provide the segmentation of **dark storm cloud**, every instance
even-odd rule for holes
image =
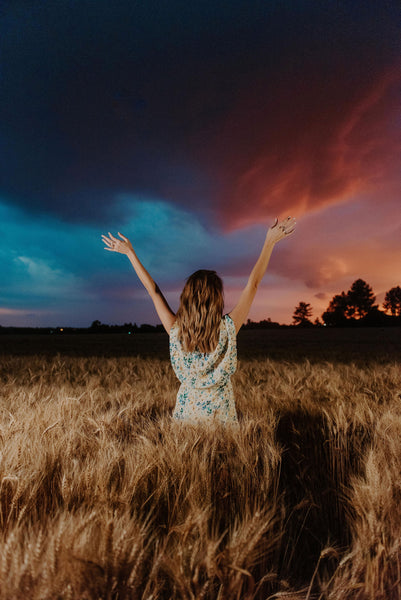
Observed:
[[[3,17],[3,143],[7,150],[2,165],[3,192],[28,206],[60,213],[68,217],[96,219],[111,204],[114,191],[138,190],[193,203],[209,196],[211,183],[197,159],[198,133],[204,136],[225,109],[236,83],[233,71],[238,40],[236,34],[239,28],[243,6],[232,4],[229,9],[206,3],[196,9],[185,3],[134,3],[82,2],[73,5],[69,2],[45,2],[38,5],[10,4]]]
[[[263,190],[271,183],[276,189],[273,211],[283,201],[279,188],[302,199],[308,189],[310,205],[347,193],[355,176],[354,170],[342,176],[335,174],[338,131],[382,80],[383,72],[392,67],[399,48],[396,3],[360,2],[154,2],[99,2],[9,2],[3,9],[1,21],[2,83],[1,142],[3,158],[0,167],[2,193],[31,210],[51,212],[68,220],[103,222],[120,210],[114,196],[119,192],[147,193],[219,217],[231,208],[231,225],[241,221],[243,213],[256,219],[269,212]],[[249,202],[246,211],[243,206],[244,195]]]

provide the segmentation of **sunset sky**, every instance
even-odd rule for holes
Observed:
[[[278,217],[296,216],[297,232],[277,245],[249,317],[255,320],[269,318],[289,324],[298,301],[311,302],[314,318],[322,314],[333,295],[348,290],[355,279],[362,278],[372,286],[380,305],[387,290],[401,284],[401,5],[399,0],[164,1],[44,0],[39,2],[4,0],[0,9],[0,325],[59,326],[89,326],[95,318],[105,323],[159,323],[155,310],[125,256],[104,251],[100,234],[120,231],[130,238],[140,259],[160,286],[174,311],[186,277],[198,268],[216,269],[225,282],[226,313],[233,307],[262,246],[267,227]]]

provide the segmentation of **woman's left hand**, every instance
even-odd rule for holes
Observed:
[[[124,237],[119,231],[118,234],[121,239],[116,238],[108,231],[108,236],[102,235],[102,239],[105,245],[105,249],[107,250],[124,254],[128,254],[130,251],[134,251],[132,245],[128,238]]]

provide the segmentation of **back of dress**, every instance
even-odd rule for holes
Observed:
[[[184,352],[180,341],[178,326],[174,323],[170,331],[170,355],[172,366],[181,384],[172,418],[194,423],[212,419],[216,419],[224,423],[233,422],[238,422],[231,379],[231,375],[235,372],[237,365],[237,350],[235,324],[229,315],[225,315],[221,320],[219,340],[215,350],[209,353],[193,352]]]

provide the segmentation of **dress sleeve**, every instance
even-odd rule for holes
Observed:
[[[236,340],[236,331],[234,322],[231,317],[227,313],[224,317],[226,321],[226,325],[227,331],[231,341]]]
[[[225,368],[230,375],[236,371],[237,365],[237,337],[236,330],[234,322],[231,317],[227,314],[225,317],[226,327],[228,338],[228,346],[226,358],[226,364]]]

